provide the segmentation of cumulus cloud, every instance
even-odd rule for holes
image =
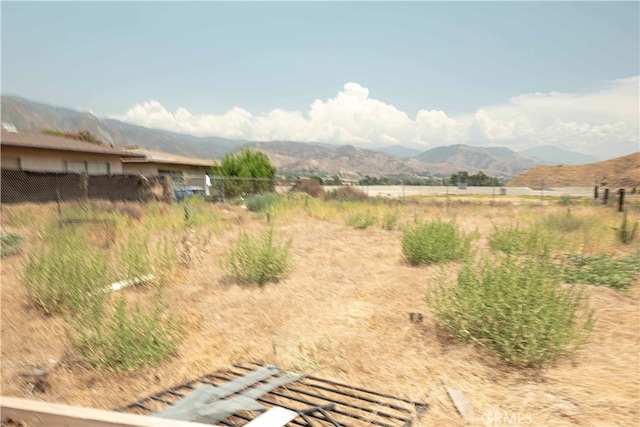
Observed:
[[[439,110],[419,110],[414,119],[392,105],[370,97],[369,89],[354,82],[346,83],[336,96],[327,100],[315,99],[305,112],[276,109],[256,117],[243,108],[235,107],[221,115],[190,113],[185,107],[170,113],[159,101],[151,100],[134,106],[124,114],[113,118],[140,125],[201,136],[215,136],[256,141],[282,140],[381,145],[399,144],[423,149],[459,143],[489,146],[507,146],[515,150],[541,145],[550,144],[607,158],[639,149],[639,89],[640,76],[611,81],[606,87],[582,93],[565,93],[557,92],[521,94],[502,104],[485,106],[473,112],[452,117]]]

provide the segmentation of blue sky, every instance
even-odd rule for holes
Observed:
[[[398,144],[424,149],[455,143],[512,147],[516,150],[547,144],[608,158],[638,150],[638,81],[640,73],[640,2],[148,2],[2,2],[2,92],[69,108],[90,110],[100,117],[115,117],[137,124],[194,134],[258,140],[282,139],[311,140],[376,146]]]

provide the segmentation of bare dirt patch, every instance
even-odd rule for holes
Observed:
[[[439,329],[426,304],[424,295],[441,274],[454,274],[458,266],[411,267],[402,259],[400,231],[348,228],[342,219],[322,221],[303,216],[286,222],[272,221],[279,236],[292,240],[293,270],[287,278],[260,288],[227,284],[219,261],[240,230],[265,226],[266,218],[234,206],[225,206],[222,215],[230,226],[214,236],[207,250],[165,290],[172,310],[181,314],[187,333],[178,355],[160,365],[130,373],[103,373],[76,363],[69,355],[62,318],[47,317],[30,305],[18,276],[24,255],[4,259],[1,264],[2,294],[2,394],[105,409],[111,409],[163,389],[238,362],[256,361],[294,369],[315,369],[314,375],[430,404],[430,408],[416,425],[468,425],[457,413],[446,391],[447,386],[462,390],[480,416],[475,424],[515,424],[516,418],[524,425],[637,425],[640,421],[640,330],[640,286],[637,280],[626,294],[602,287],[590,288],[597,319],[591,341],[576,354],[542,371],[518,370],[505,365],[480,348],[451,339]],[[554,207],[464,205],[458,208],[415,204],[409,216],[454,218],[467,231],[478,231],[477,249],[486,251],[486,236],[495,224],[511,223],[558,208]],[[45,392],[37,390],[19,374],[32,366],[49,370]]]

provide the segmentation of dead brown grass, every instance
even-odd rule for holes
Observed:
[[[466,425],[451,403],[444,386],[453,386],[464,392],[480,416],[519,415],[530,425],[637,425],[640,421],[639,400],[640,378],[640,285],[637,280],[627,294],[596,286],[591,289],[597,320],[592,340],[577,354],[541,371],[517,370],[503,364],[482,349],[450,339],[438,327],[425,302],[425,293],[444,271],[439,267],[412,267],[402,260],[400,231],[348,228],[340,217],[322,221],[301,213],[285,220],[273,219],[277,233],[286,239],[291,238],[294,270],[282,281],[256,289],[225,283],[219,261],[240,230],[265,226],[266,219],[235,206],[216,206],[228,227],[214,237],[206,252],[165,289],[173,310],[181,314],[187,334],[178,355],[160,365],[133,373],[105,374],[77,364],[68,355],[63,321],[57,317],[46,317],[30,305],[17,277],[23,256],[7,258],[1,262],[2,332],[1,394],[99,408],[110,409],[168,387],[241,361],[259,361],[293,369],[314,370],[316,375],[431,404],[428,412],[417,422],[417,426]],[[467,231],[477,231],[480,236],[476,244],[480,251],[486,250],[486,236],[495,224],[511,223],[560,208],[553,206],[508,205],[496,207],[470,205],[423,205],[415,200],[406,208],[404,220],[435,215],[455,219]],[[31,389],[18,374],[27,364],[50,367],[49,390],[43,394]],[[411,322],[409,313],[423,313],[422,323]],[[445,274],[454,274],[457,265],[447,265]],[[144,291],[130,289],[123,292],[137,292],[144,296]]]

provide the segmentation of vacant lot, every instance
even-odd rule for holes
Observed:
[[[515,199],[491,205],[488,199],[434,197],[361,206],[357,204],[301,203],[274,209],[271,214],[255,213],[235,204],[198,205],[188,212],[193,217],[204,209],[212,222],[202,220],[179,230],[185,263],[163,289],[171,310],[181,316],[185,336],[176,356],[158,365],[132,372],[114,373],[96,370],[78,363],[70,352],[62,317],[45,315],[28,300],[20,276],[26,252],[37,250],[43,222],[57,219],[56,206],[3,206],[2,231],[19,233],[23,238],[23,253],[4,258],[1,265],[2,291],[2,394],[98,408],[110,409],[163,389],[241,361],[255,361],[311,372],[318,376],[431,404],[429,410],[416,425],[467,425],[457,413],[446,392],[447,385],[461,389],[481,417],[476,424],[502,424],[501,419],[520,420],[522,425],[609,425],[632,426],[640,423],[640,288],[637,277],[626,292],[590,285],[591,303],[597,318],[590,341],[578,353],[542,370],[517,369],[506,365],[480,347],[456,341],[441,330],[426,304],[425,293],[444,276],[454,278],[460,266],[456,263],[416,268],[405,261],[401,250],[402,226],[418,219],[454,219],[465,232],[476,234],[472,244],[480,257],[489,252],[487,238],[495,226],[532,223],[546,216],[566,212],[568,208],[553,200],[544,205],[535,199]],[[293,270],[283,280],[260,287],[240,286],[227,281],[220,262],[240,232],[263,228],[270,223],[279,238],[292,241]],[[570,214],[599,223],[590,233],[574,233],[566,250],[577,253],[607,253],[618,256],[633,253],[638,244],[622,245],[616,241],[613,228],[619,226],[621,217],[611,208],[575,201]],[[103,231],[95,224],[88,231],[98,244],[115,244],[152,215],[148,207],[135,207],[135,212],[118,232]],[[49,368],[48,387],[41,393],[18,375],[29,365]],[[347,225],[349,217],[363,210],[378,219],[376,224],[362,229]],[[180,216],[183,208],[153,206],[153,215]],[[133,287],[118,292],[144,299],[149,290]],[[422,322],[411,322],[409,313],[423,313]],[[394,227],[380,226],[392,214]],[[154,216],[157,227],[167,227]],[[629,217],[637,220],[637,207]]]

